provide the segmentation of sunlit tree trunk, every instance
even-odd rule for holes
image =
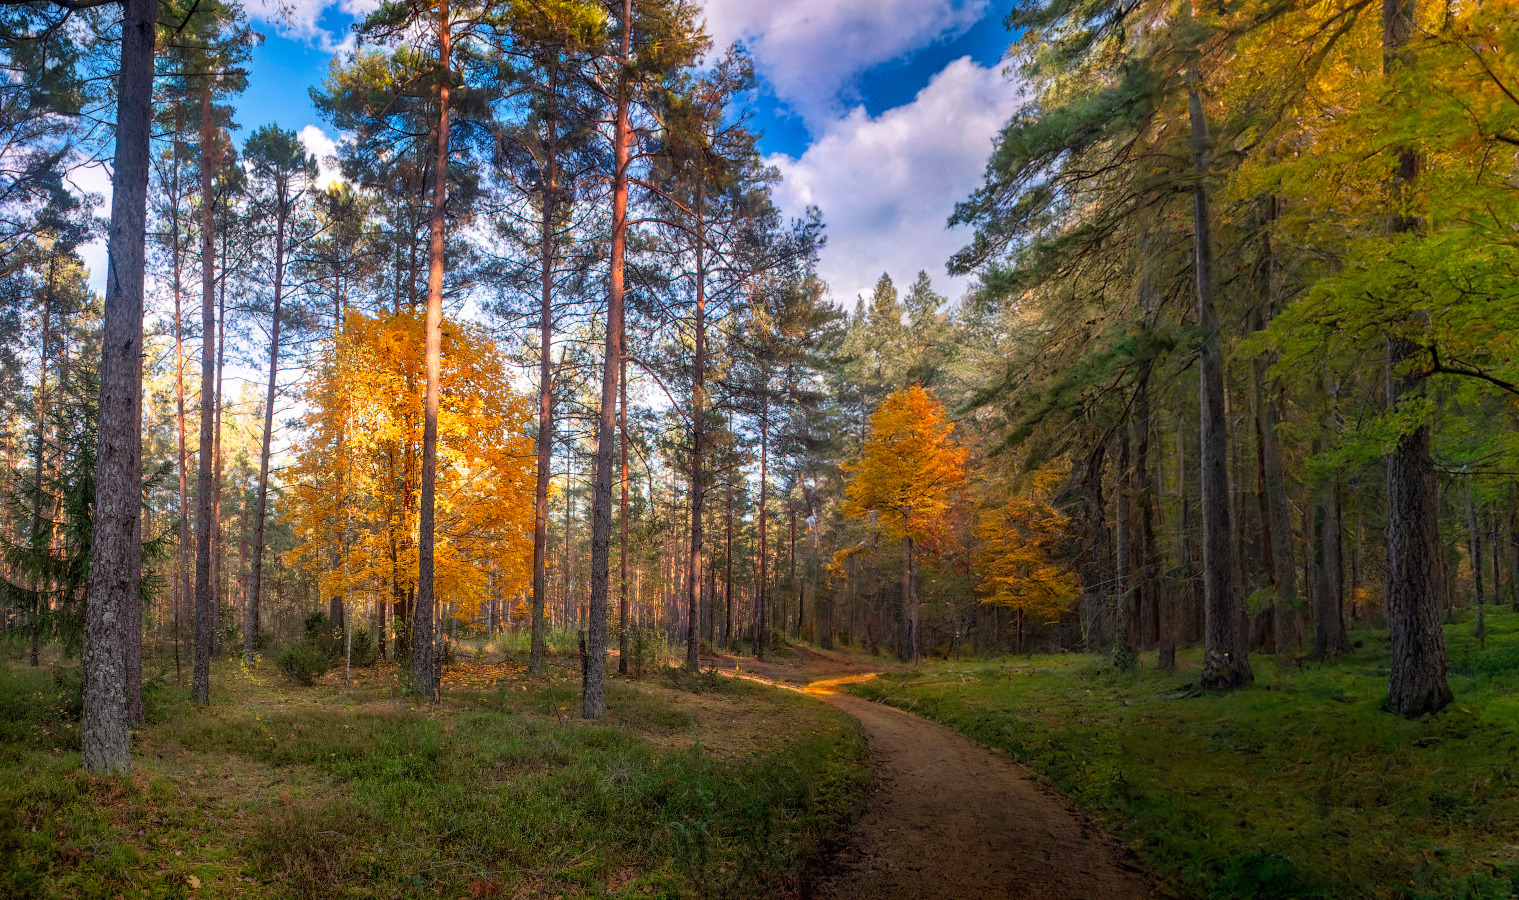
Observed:
[[[622,355],[624,279],[630,156],[632,136],[629,120],[629,86],[626,71],[618,78],[613,145],[612,213],[608,305],[593,490],[590,589],[587,630],[587,662],[582,674],[583,717],[597,720],[605,714],[604,660],[606,649],[607,611],[609,589],[613,456]],[[632,0],[623,0],[621,11],[621,61],[624,71],[631,63]]]
[[[623,354],[619,381],[620,399],[619,446],[621,469],[621,489],[619,518],[620,538],[619,546],[620,556],[619,579],[619,674],[628,675],[630,609],[628,586],[629,522],[629,477],[628,444],[627,355]]]
[[[419,566],[412,634],[412,685],[419,694],[437,703],[439,697],[439,680],[434,643],[435,589],[435,521],[438,420],[440,403],[441,333],[450,119],[451,57],[451,26],[448,0],[440,0],[438,11],[439,68],[437,142],[431,214],[425,332],[426,400],[422,448],[419,532]]]
[[[185,391],[185,357],[183,347],[182,273],[183,255],[179,224],[179,202],[180,194],[179,175],[181,150],[179,138],[182,128],[180,113],[176,110],[170,165],[170,191],[171,197],[170,244],[171,288],[174,304],[175,378],[177,444],[178,516],[177,566],[174,596],[175,666],[177,683],[181,678],[181,643],[183,638],[182,613],[192,593],[190,569],[190,530],[187,467],[188,463]]]

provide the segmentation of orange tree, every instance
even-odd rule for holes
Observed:
[[[1065,474],[1050,466],[1035,472],[1026,490],[1012,492],[1005,503],[981,511],[976,528],[977,545],[972,558],[981,582],[984,603],[1013,611],[1018,649],[1022,649],[1024,630],[1028,619],[1043,624],[1055,624],[1079,593],[1078,579],[1059,559],[1060,545],[1065,539],[1069,518],[1049,501]]]
[[[953,424],[946,419],[943,406],[923,387],[914,385],[887,396],[871,417],[871,431],[858,462],[845,466],[850,477],[844,511],[848,518],[871,516],[886,538],[901,542],[903,558],[902,581],[902,630],[898,653],[904,658],[918,658],[919,637],[914,556],[916,547],[938,548],[945,536],[955,498],[964,480],[964,467],[967,451],[952,440]]]
[[[296,449],[288,515],[300,540],[291,561],[317,573],[324,597],[389,593],[403,621],[417,584],[418,491],[425,403],[423,317],[416,312],[380,315],[349,314],[325,362],[306,386],[304,434]],[[531,573],[535,463],[531,432],[532,402],[512,389],[504,355],[479,326],[445,319],[443,333],[437,482],[436,583],[440,605],[448,604],[454,616],[469,622],[489,598],[510,599],[526,587]]]

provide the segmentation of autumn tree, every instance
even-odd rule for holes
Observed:
[[[1005,501],[996,500],[979,514],[975,532],[977,543],[973,555],[984,595],[983,603],[1013,611],[1017,649],[1022,650],[1026,623],[1049,625],[1058,622],[1079,594],[1079,580],[1065,562],[1062,545],[1069,540],[1070,517],[1051,502],[1067,475],[1054,466],[1033,472],[1028,484],[1010,492]]]
[[[372,316],[352,311],[302,396],[309,409],[296,450],[290,518],[303,541],[291,560],[315,574],[323,597],[338,598],[351,609],[360,588],[378,598],[397,571],[409,580],[402,590],[415,588],[416,549],[392,565],[395,533],[419,527],[416,511],[395,504],[385,488],[397,454],[419,455],[425,396],[420,375],[425,365],[424,318],[414,311]],[[479,325],[447,319],[443,327],[436,565],[440,620],[449,614],[469,622],[496,592],[510,596],[530,584],[532,548],[532,486],[535,480],[534,450],[528,437],[532,404],[510,387],[506,357]]]
[[[914,385],[889,395],[871,417],[869,434],[859,461],[846,468],[851,478],[847,486],[846,515],[855,518],[873,514],[884,535],[902,545],[900,658],[916,661],[920,653],[914,553],[917,547],[932,549],[941,545],[947,517],[964,478],[963,465],[968,453],[950,437],[955,425],[946,419],[943,406],[923,387]]]

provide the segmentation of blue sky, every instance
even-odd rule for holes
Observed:
[[[1006,6],[987,0],[707,0],[707,23],[718,47],[737,39],[747,45],[762,80],[752,119],[763,132],[761,149],[786,178],[776,195],[784,211],[799,215],[810,202],[822,207],[830,238],[820,265],[838,301],[849,303],[885,270],[903,283],[925,268],[946,294],[958,295],[965,282],[946,277],[943,262],[967,237],[947,232],[944,224],[955,202],[976,187],[996,129],[1014,110],[1018,92],[1000,72],[999,60],[1010,39],[1002,25]],[[265,40],[252,57],[248,90],[237,103],[243,133],[270,121],[302,134],[310,150],[328,152],[338,135],[316,115],[307,92],[324,78],[334,54],[344,52],[349,25],[373,0],[283,0],[286,18],[270,15],[275,0],[250,0],[248,9]]]

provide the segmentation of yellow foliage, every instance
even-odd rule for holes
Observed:
[[[932,547],[945,529],[957,490],[963,485],[966,449],[958,446],[951,437],[954,425],[946,419],[943,406],[918,384],[888,395],[871,417],[871,430],[859,462],[845,467],[851,477],[843,512],[852,519],[874,513],[885,535],[893,541],[910,537],[916,543]]]
[[[423,318],[419,312],[378,316],[350,313],[326,361],[305,390],[304,438],[297,447],[289,515],[300,542],[291,560],[319,573],[323,596],[332,597],[363,587],[410,590],[416,583],[421,448],[425,398]],[[526,587],[531,577],[535,454],[529,430],[534,415],[531,401],[510,388],[505,357],[480,326],[444,319],[437,467],[435,584],[439,601],[455,605],[457,617],[469,619],[493,593],[507,599]]]
[[[982,511],[975,531],[979,544],[972,557],[985,595],[983,602],[1011,609],[1025,618],[1053,625],[1079,594],[1079,582],[1075,575],[1057,560],[1056,548],[1065,535],[1069,518],[1049,502],[1064,474],[1053,467],[1037,471],[1026,491],[1011,493],[1005,504]]]

